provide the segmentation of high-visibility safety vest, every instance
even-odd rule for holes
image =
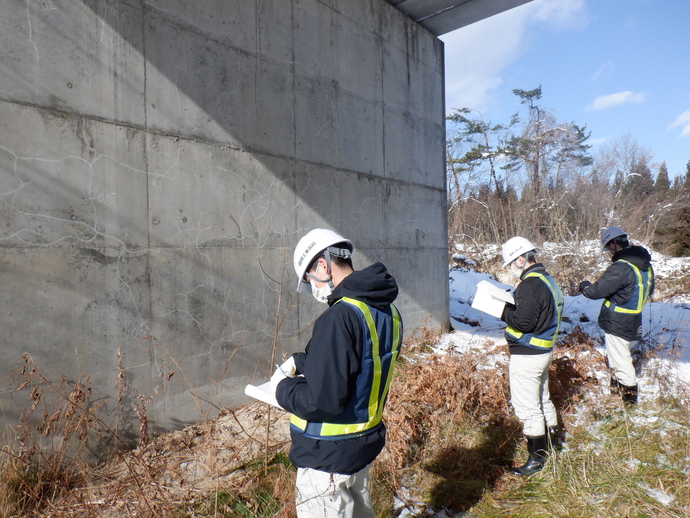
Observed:
[[[531,272],[524,276],[523,280],[532,277],[537,277],[544,283],[551,292],[555,306],[554,317],[549,327],[540,334],[527,333],[523,333],[509,326],[505,330],[506,337],[512,339],[525,346],[537,349],[548,351],[552,349],[556,339],[560,325],[564,302],[563,294],[554,279],[549,275],[536,272]]]
[[[632,294],[628,300],[622,304],[617,304],[609,299],[605,299],[604,306],[609,310],[619,313],[636,314],[640,314],[649,296],[653,280],[653,275],[651,275],[649,269],[643,271],[631,263],[625,260],[619,259],[618,261],[625,263],[631,267],[635,275],[636,280],[634,290]]]
[[[293,414],[291,418],[291,429],[308,437],[325,440],[339,440],[361,436],[372,432],[381,425],[383,411],[401,344],[403,331],[401,318],[395,305],[390,304],[390,313],[375,309],[360,301],[345,296],[336,303],[345,303],[354,309],[360,319],[363,338],[362,366],[355,385],[355,391],[350,397],[342,413],[328,422],[313,422],[304,420]]]

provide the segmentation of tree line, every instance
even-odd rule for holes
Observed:
[[[628,134],[606,144],[593,157],[586,127],[560,121],[551,113],[539,105],[542,93],[541,87],[532,90],[513,90],[523,108],[506,123],[496,124],[484,120],[480,112],[467,108],[455,109],[448,118],[447,171],[449,237],[453,241],[468,239],[478,243],[500,243],[515,235],[523,235],[538,242],[549,241],[578,243],[583,240],[597,238],[602,228],[612,225],[621,226],[637,240],[650,244],[657,250],[672,256],[690,256],[690,158],[683,173],[670,180],[666,162],[652,163],[653,154]]]

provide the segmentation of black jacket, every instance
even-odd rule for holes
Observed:
[[[613,262],[595,283],[584,286],[581,291],[584,296],[591,299],[607,298],[617,304],[623,304],[630,298],[634,291],[636,282],[636,275],[629,265],[619,261],[621,259],[629,262],[642,270],[648,270],[652,280],[651,295],[654,289],[653,272],[650,253],[642,246],[633,246],[618,251],[612,257]],[[640,339],[642,332],[642,314],[631,314],[614,312],[607,309],[602,305],[598,321],[601,328],[608,333],[630,341]]]
[[[547,273],[543,264],[537,263],[526,269],[521,276],[521,281],[513,293],[516,305],[506,304],[501,319],[509,326],[523,333],[529,333],[540,334],[550,327],[554,317],[555,306],[552,293],[542,280],[536,277],[524,278],[527,273],[532,272]],[[518,343],[507,336],[507,339],[511,354],[544,354],[545,351],[528,347]]]
[[[311,338],[304,353],[293,354],[298,371],[303,377],[289,378],[280,382],[276,391],[276,398],[283,408],[303,419],[310,421],[325,421],[341,413],[352,391],[360,369],[363,344],[360,320],[354,309],[346,304],[334,304],[342,297],[354,298],[378,309],[385,309],[397,298],[398,288],[395,280],[381,263],[376,263],[364,269],[351,273],[335,288],[328,300],[329,308],[316,320]],[[298,467],[307,467],[331,473],[352,474],[360,470],[373,461],[385,445],[385,425],[362,437],[341,440],[317,440],[291,431],[292,444],[289,456],[292,463]]]

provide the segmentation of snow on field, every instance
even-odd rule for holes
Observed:
[[[514,285],[501,283],[489,274],[476,272],[473,258],[457,253],[454,257],[466,266],[459,268],[451,268],[449,281],[450,285],[450,313],[453,332],[443,335],[437,347],[440,352],[451,348],[460,353],[483,347],[488,342],[506,344],[503,335],[504,323],[498,319],[470,307],[479,281],[487,279],[507,290],[513,291]],[[647,346],[659,346],[659,353],[654,361],[665,363],[679,383],[690,385],[690,293],[674,296],[669,300],[650,302],[643,309],[643,340]],[[576,326],[600,343],[597,352],[604,354],[603,333],[597,324],[597,320],[602,301],[589,299],[580,295],[565,297],[561,336],[567,335]],[[657,278],[673,279],[688,271],[690,267],[690,258],[668,258],[652,251],[653,265]],[[576,252],[599,260],[600,272],[611,262],[600,250],[597,242],[589,242],[584,247],[580,246]],[[646,370],[657,373],[658,369],[647,369],[642,365],[638,374],[642,397],[652,397],[655,385],[654,379],[646,376]],[[539,254],[554,256],[563,252],[563,247],[548,247],[545,243],[544,250],[539,250]],[[494,245],[483,252],[484,257],[500,254],[499,247]],[[591,275],[588,280],[595,281],[598,275]],[[496,358],[496,361],[507,361],[507,353],[505,358]],[[601,373],[602,379],[608,378],[608,373]],[[571,250],[564,253],[576,253]]]
[[[506,346],[487,348],[487,344],[506,345],[503,331],[505,324],[499,319],[472,308],[471,304],[477,289],[476,284],[482,280],[488,280],[512,292],[515,286],[510,276],[501,270],[501,280],[511,282],[506,284],[488,274],[479,272],[479,264],[491,261],[496,265],[496,257],[500,256],[500,247],[495,245],[483,247],[480,256],[472,252],[464,253],[462,246],[457,245],[458,252],[453,257],[454,261],[464,266],[451,268],[449,274],[449,303],[452,331],[441,336],[435,347],[436,352],[443,354],[452,351],[457,354],[494,351],[495,354],[482,355],[486,362],[485,367],[492,368],[497,364],[508,364],[509,358]],[[690,292],[667,299],[649,302],[643,311],[643,342],[648,346],[658,346],[658,353],[644,365],[639,366],[640,401],[653,398],[659,394],[657,376],[659,372],[664,372],[686,391],[690,386]],[[564,338],[576,325],[600,344],[593,354],[605,354],[603,333],[597,323],[602,300],[591,300],[579,295],[565,297],[561,337]],[[550,246],[546,244],[539,254],[552,259],[559,254],[596,258],[596,271],[586,277],[593,282],[610,263],[610,259],[602,253],[597,242],[589,242],[574,249],[566,246]],[[651,252],[657,278],[674,279],[685,275],[690,269],[690,258],[673,259]],[[433,511],[423,502],[413,502],[407,490],[403,487],[395,503],[400,517],[429,516],[445,518],[449,515],[443,510]],[[644,487],[650,496],[664,505],[669,505],[674,497],[657,489]],[[608,386],[610,374],[606,372],[594,373],[604,386]],[[659,419],[659,415],[635,414],[631,419]],[[594,422],[590,431],[594,438],[601,432],[597,431],[598,422]],[[658,426],[676,427],[675,423],[658,422]],[[588,349],[579,354],[592,354]]]

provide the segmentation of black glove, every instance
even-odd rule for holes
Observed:
[[[579,284],[579,288],[578,288],[580,293],[584,293],[584,289],[593,284],[589,281],[583,281]]]

